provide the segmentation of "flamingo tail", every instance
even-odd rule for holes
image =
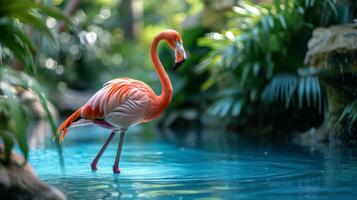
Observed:
[[[69,126],[73,123],[79,120],[81,116],[81,112],[82,110],[81,108],[76,111],[70,116],[61,124],[57,130],[56,134],[53,138],[54,141],[59,135],[59,142],[62,143],[68,131]]]

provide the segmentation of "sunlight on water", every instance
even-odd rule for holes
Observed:
[[[65,166],[61,169],[56,149],[49,138],[47,147],[35,148],[31,151],[30,161],[40,178],[62,190],[71,199],[201,199],[278,199],[353,199],[357,194],[357,171],[357,151],[345,150],[318,152],[312,152],[305,149],[281,148],[262,148],[256,147],[240,148],[232,152],[218,152],[179,146],[170,143],[159,136],[147,139],[141,139],[143,134],[133,131],[128,133],[124,146],[121,165],[122,175],[112,175],[112,166],[114,161],[118,140],[117,135],[98,164],[98,172],[92,172],[89,165],[109,133],[102,129],[89,127],[72,130],[63,145],[64,162]]]

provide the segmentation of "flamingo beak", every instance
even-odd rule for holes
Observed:
[[[176,42],[175,53],[175,63],[172,69],[174,71],[176,71],[179,67],[185,60],[186,58],[186,54],[184,49],[181,43],[180,42]]]

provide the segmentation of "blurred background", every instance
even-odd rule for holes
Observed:
[[[174,157],[182,154],[182,160],[189,164],[193,157],[214,161],[212,154],[183,153],[182,147],[226,151],[249,148],[248,155],[254,146],[258,152],[252,155],[264,162],[268,153],[266,146],[286,147],[291,144],[313,150],[317,149],[323,153],[322,160],[313,153],[306,155],[304,150],[301,157],[308,158],[301,163],[298,156],[285,149],[287,162],[295,155],[296,172],[302,173],[300,164],[316,160],[316,178],[329,169],[327,186],[342,183],[355,187],[354,170],[356,154],[351,150],[357,145],[357,1],[351,0],[157,0],[0,0],[0,136],[4,150],[0,155],[7,163],[14,146],[28,159],[29,147],[34,148],[54,145],[50,139],[60,122],[85,103],[106,82],[117,77],[128,77],[144,81],[159,94],[161,90],[160,83],[151,63],[149,49],[153,37],[164,29],[175,29],[181,34],[188,59],[178,71],[171,72],[175,54],[163,43],[159,47],[159,56],[171,79],[174,90],[172,102],[160,118],[151,123],[133,128],[131,132],[140,132],[141,136],[134,135],[129,141],[142,141],[141,146],[128,146],[129,154],[138,151],[148,152],[144,144],[153,144],[149,149],[161,151],[151,154],[158,157],[139,158],[132,163],[151,161],[155,163],[165,150],[170,150]],[[68,149],[84,161],[87,168],[90,159],[79,150],[87,148],[92,157],[104,139],[103,130],[88,128],[69,136]],[[216,189],[221,192],[233,181],[245,179],[239,176],[229,177],[238,169],[238,157],[227,157],[223,156],[211,166],[221,166],[221,171],[227,178],[221,188]],[[43,167],[42,156],[49,156],[54,160],[51,148],[48,153],[34,150],[33,164],[42,178],[53,177],[48,169],[58,166],[57,162]],[[334,143],[351,149],[335,152],[324,149]],[[277,172],[290,167],[278,165],[283,157],[276,157],[268,162],[277,162]],[[155,139],[158,134],[170,144],[176,144],[179,148],[164,145]],[[61,181],[69,181],[47,179],[62,189],[70,191]],[[164,157],[168,173],[175,171],[169,167],[177,162]],[[144,176],[151,173],[138,165],[137,172]],[[333,174],[341,168],[346,169],[345,177]],[[323,185],[318,178],[302,183]],[[63,164],[62,149],[56,142],[58,155]],[[72,170],[82,166],[73,160]],[[196,166],[197,177],[202,175],[200,166]],[[182,177],[192,176],[182,169]],[[345,167],[338,165],[339,161],[350,164]],[[247,166],[254,165],[254,161],[248,159]],[[258,162],[255,167],[249,169],[261,170]],[[69,162],[76,157],[69,153]],[[88,132],[93,132],[94,137],[90,138]],[[222,177],[208,171],[214,177]],[[296,183],[286,182],[289,187]],[[206,187],[212,191],[211,183]],[[151,174],[153,179],[160,175]],[[240,160],[251,158],[242,156]],[[265,184],[256,177],[257,182]],[[337,178],[346,178],[342,182]]]

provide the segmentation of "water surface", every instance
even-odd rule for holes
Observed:
[[[255,145],[240,139],[217,135],[217,130],[211,134],[200,133],[198,137],[194,134],[169,134],[163,136],[152,131],[149,133],[140,127],[132,129],[126,136],[120,166],[122,171],[121,175],[113,175],[112,171],[118,140],[116,136],[98,164],[98,172],[92,172],[89,165],[108,135],[108,131],[95,127],[76,128],[70,132],[63,145],[64,167],[60,167],[57,151],[50,139],[43,145],[33,145],[30,156],[30,161],[39,177],[43,180],[63,191],[69,199],[252,199],[357,199],[357,151],[352,149],[336,147],[324,148],[320,150],[307,149],[294,147],[268,146]]]

